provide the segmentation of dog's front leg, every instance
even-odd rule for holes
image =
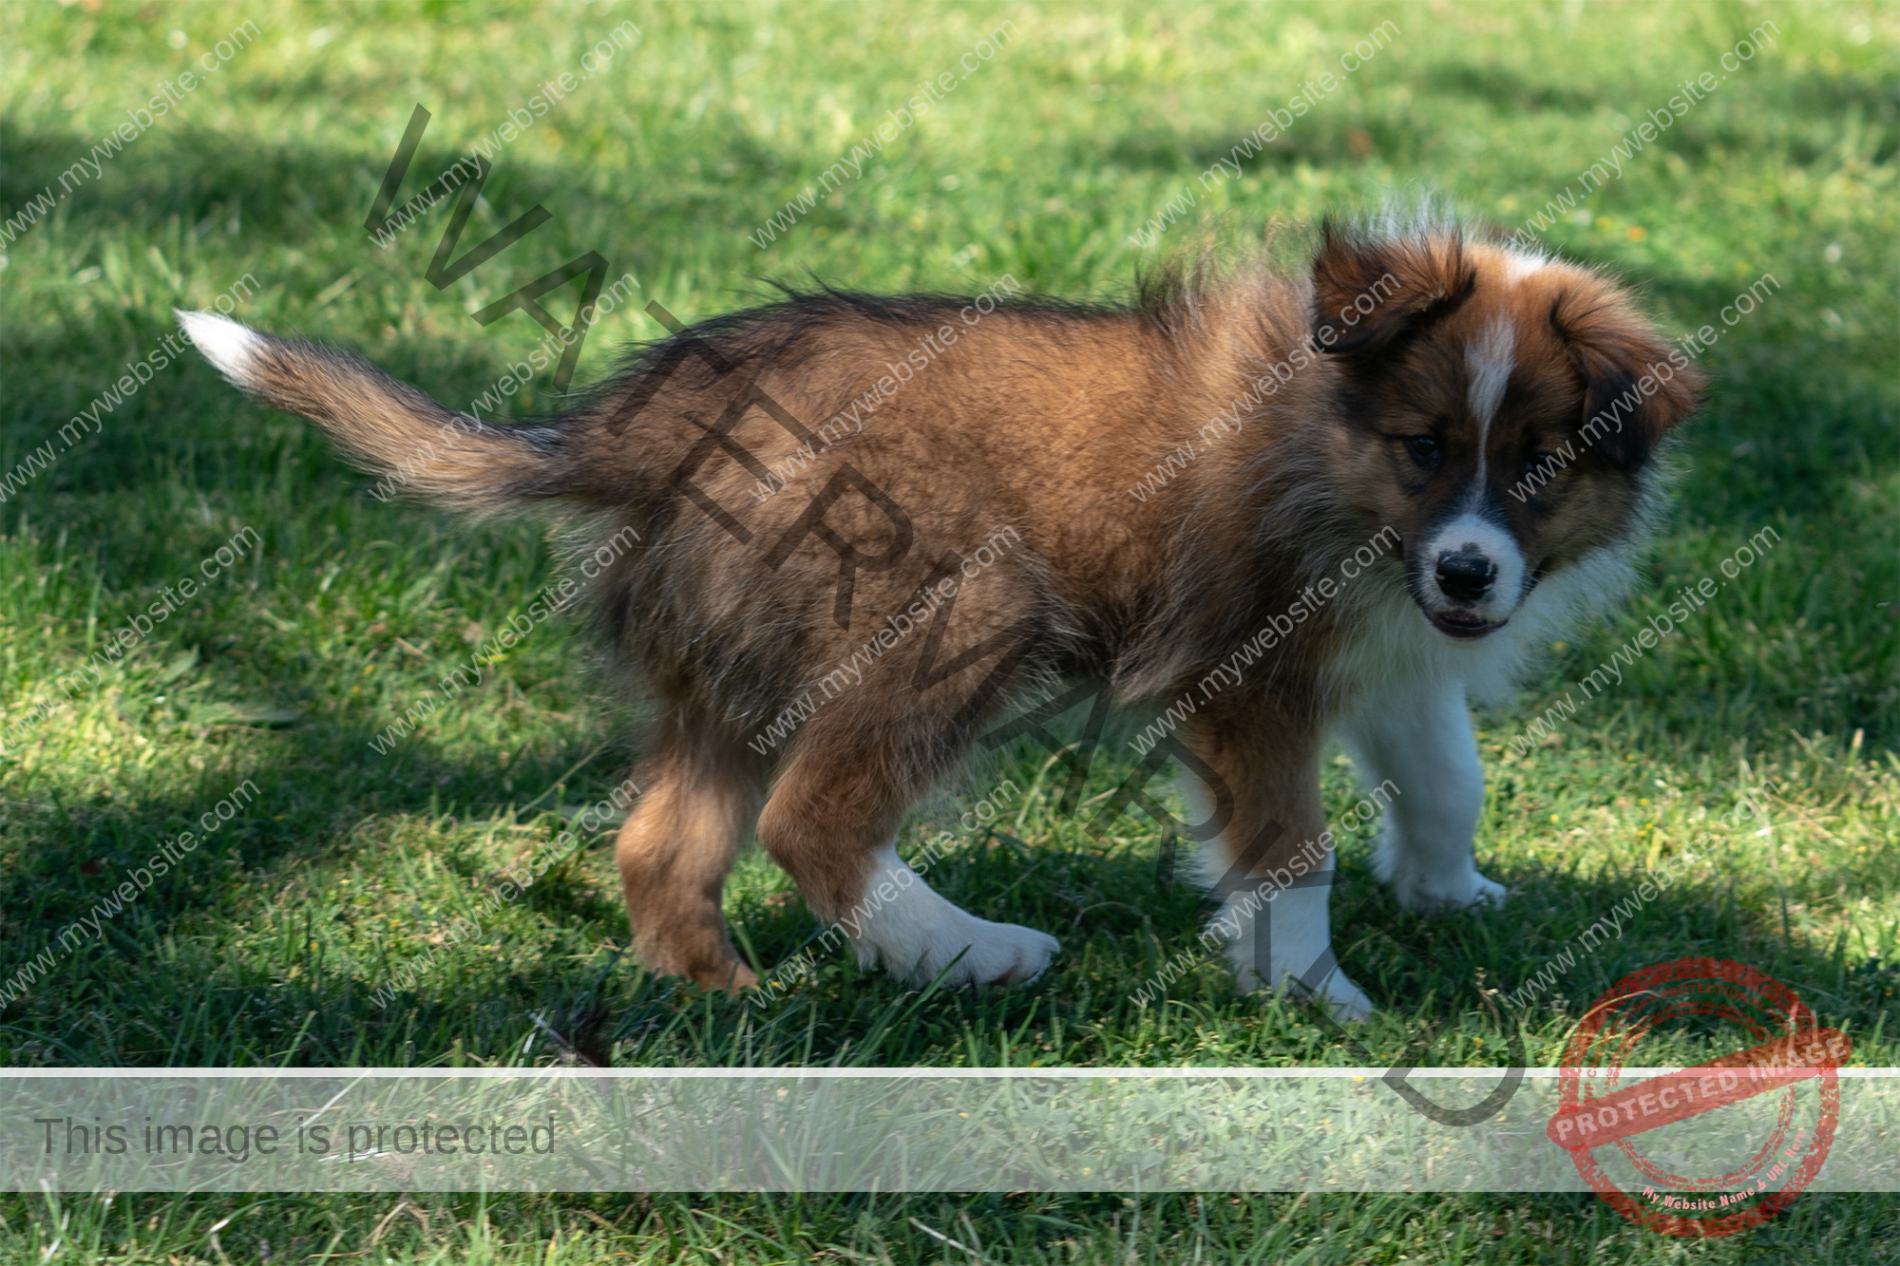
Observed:
[[[1318,789],[1318,735],[1312,725],[1264,705],[1243,705],[1203,713],[1186,735],[1188,747],[1204,768],[1188,774],[1189,799],[1199,801],[1197,821],[1212,822],[1225,811],[1226,824],[1208,843],[1201,862],[1220,909],[1208,931],[1226,941],[1242,988],[1277,988],[1320,1001],[1339,1020],[1364,1020],[1373,1009],[1370,999],[1340,968],[1332,947],[1329,906],[1334,868],[1332,841],[1326,830]]]
[[[1413,911],[1502,904],[1506,889],[1477,872],[1474,857],[1474,833],[1483,808],[1484,778],[1461,682],[1428,679],[1366,700],[1346,726],[1344,735],[1376,800],[1385,806],[1386,822],[1374,854],[1374,872],[1379,881],[1391,884],[1402,907]]]

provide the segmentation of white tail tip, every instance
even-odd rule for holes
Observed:
[[[230,380],[241,387],[252,385],[253,378],[250,367],[263,346],[262,337],[244,325],[214,313],[174,310],[182,329],[200,352]]]

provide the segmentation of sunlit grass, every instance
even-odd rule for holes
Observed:
[[[749,302],[771,277],[874,289],[981,290],[1001,275],[1068,298],[1126,293],[1137,269],[1210,229],[1240,237],[1429,190],[1498,225],[1520,225],[1674,91],[1768,18],[1781,37],[1545,236],[1551,247],[1627,275],[1672,332],[1695,330],[1766,272],[1780,288],[1709,350],[1710,406],[1684,436],[1677,504],[1628,613],[1569,638],[1514,706],[1479,717],[1491,783],[1480,860],[1513,894],[1497,914],[1429,920],[1402,914],[1368,876],[1366,831],[1344,843],[1334,926],[1347,968],[1385,1007],[1364,1041],[1392,1055],[1434,1025],[1434,1062],[1497,1064],[1512,1035],[1548,1064],[1597,994],[1634,968],[1689,953],[1736,959],[1774,974],[1855,1038],[1857,1063],[1900,1064],[1900,791],[1892,260],[1900,55],[1891,11],[1848,7],[1674,6],[872,7],[79,5],[12,8],[0,91],[0,218],[16,214],[151,92],[248,19],[259,38],[6,247],[0,278],[0,479],[167,335],[173,306],[200,307],[251,275],[242,320],[359,345],[392,371],[463,407],[542,337],[525,315],[481,327],[467,313],[590,249],[642,288],[589,335],[576,384],[606,373],[620,344],[661,332],[639,309],[652,298],[689,320]],[[541,1063],[535,1011],[596,1057],[626,1064],[1267,1064],[1358,1062],[1300,1006],[1238,995],[1210,962],[1144,1008],[1130,994],[1197,934],[1206,907],[1187,885],[1160,886],[1161,832],[1137,814],[1096,839],[1058,809],[1043,750],[1015,747],[918,813],[906,841],[937,831],[1006,777],[1019,787],[996,831],[968,833],[931,879],[967,909],[1057,933],[1065,952],[1042,984],[1008,995],[915,998],[837,955],[767,1008],[654,981],[632,964],[605,835],[459,948],[441,934],[498,873],[626,775],[641,710],[612,700],[582,629],[549,623],[385,757],[368,745],[554,576],[557,556],[533,525],[467,526],[374,498],[305,423],[248,406],[196,359],[180,359],[0,504],[0,983],[26,966],[122,874],[249,778],[256,801],[89,943],[0,1012],[0,1055],[9,1065],[423,1065]],[[643,1261],[967,1260],[1024,1261],[1670,1260],[1678,1254],[1589,1197],[415,1198],[70,1197],[0,1201],[4,1252],[37,1261],[288,1259]],[[630,17],[643,34],[498,154],[463,249],[540,202],[554,220],[445,291],[425,281],[445,209],[378,251],[361,225],[415,103],[434,112],[404,198]],[[1571,721],[1521,755],[1510,741],[1667,601],[1769,526],[1780,542]],[[1891,1198],[1805,1197],[1784,1222],[1697,1255],[1891,1261],[1900,1232]],[[761,250],[751,235],[897,106],[1007,21],[1016,33],[850,182]],[[734,874],[728,913],[762,968],[794,955],[814,929],[783,876],[755,853]],[[1198,178],[1276,106],[1388,18],[1402,33],[1231,181]],[[1529,1006],[1506,999],[1661,864],[1681,879]],[[96,658],[117,630],[247,527],[263,539],[116,661]],[[1200,195],[1191,220],[1145,252],[1128,239],[1186,186]],[[1136,763],[1114,734],[1083,795],[1101,795]],[[436,955],[389,1007],[372,1000],[393,969]],[[1343,757],[1325,770],[1335,818],[1355,795]],[[1764,825],[1733,814],[1745,793],[1768,807]],[[551,407],[544,377],[516,407]]]

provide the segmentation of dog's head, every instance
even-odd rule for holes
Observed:
[[[1542,578],[1627,535],[1638,512],[1644,472],[1663,435],[1693,412],[1701,382],[1685,354],[1663,341],[1622,288],[1583,268],[1462,240],[1454,231],[1380,240],[1349,235],[1329,226],[1313,265],[1315,342],[1339,364],[1339,401],[1346,428],[1339,447],[1346,496],[1371,519],[1399,530],[1407,587],[1431,625],[1448,638],[1474,641],[1503,626]]]

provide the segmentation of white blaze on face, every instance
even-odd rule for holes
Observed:
[[[1466,359],[1469,378],[1468,405],[1479,426],[1479,463],[1473,494],[1481,499],[1485,479],[1489,431],[1504,394],[1513,365],[1514,328],[1506,317],[1498,316],[1466,348]]]
[[[1545,256],[1512,250],[1505,253],[1506,280],[1514,285],[1544,268],[1549,262]]]
[[[1457,610],[1496,623],[1508,618],[1522,599],[1528,569],[1520,548],[1506,527],[1484,514],[1489,435],[1514,365],[1514,328],[1507,318],[1499,315],[1466,345],[1469,409],[1479,425],[1478,462],[1475,477],[1461,501],[1461,511],[1427,540],[1424,555],[1427,607],[1441,611]],[[1440,589],[1436,576],[1437,560],[1448,554],[1478,554],[1497,569],[1488,593],[1474,604],[1454,597]]]

